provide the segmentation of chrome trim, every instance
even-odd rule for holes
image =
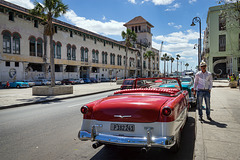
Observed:
[[[129,115],[122,115],[124,116],[120,115],[114,115],[114,117],[119,118],[131,118],[133,116]]]
[[[162,137],[151,137],[151,131],[147,131],[147,137],[131,137],[123,136],[111,135],[99,133],[96,135],[94,140],[104,144],[110,144],[122,146],[126,146],[145,147],[143,146],[152,147],[158,147],[170,149],[175,143],[175,139],[174,136]],[[83,141],[90,140],[92,134],[87,131],[79,131],[79,139]]]

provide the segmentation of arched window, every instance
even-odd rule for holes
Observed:
[[[74,44],[72,47],[72,60],[76,60],[76,46]]]
[[[37,43],[37,55],[38,57],[42,57],[43,53],[43,40],[40,38],[38,38]]]
[[[88,62],[88,50],[89,49],[85,48],[85,62]]]
[[[81,61],[84,62],[84,49],[85,48],[81,47]]]
[[[71,45],[69,43],[67,46],[67,60],[71,60]]]
[[[102,54],[102,64],[106,63],[105,62],[105,59],[104,61],[105,57],[105,53],[103,51]]]
[[[35,37],[30,37],[29,41],[30,39],[29,45],[30,43],[30,56],[36,56],[36,49],[35,44],[36,40]]]
[[[106,51],[105,53],[105,64],[107,64],[107,55],[108,55]]]
[[[113,54],[111,52],[110,54],[110,62],[111,66],[113,63],[113,59],[112,58]]]
[[[99,63],[99,53],[97,49],[95,59],[95,63]]]
[[[61,59],[61,46],[62,46],[60,42],[57,42],[57,59]]]
[[[3,53],[11,53],[11,33],[6,31],[4,32],[3,33]]]
[[[112,55],[113,58],[112,62],[113,60],[113,65],[115,65],[115,54]]]
[[[14,33],[13,36],[13,54],[20,54],[20,40],[21,36],[17,33]]]
[[[95,63],[96,62],[95,51],[93,48],[92,53],[92,63]]]

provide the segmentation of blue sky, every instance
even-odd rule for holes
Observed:
[[[154,48],[159,49],[162,41],[164,41],[162,53],[166,53],[175,58],[176,54],[180,54],[180,62],[182,62],[182,70],[187,69],[183,64],[190,63],[188,69],[195,69],[197,62],[197,49],[193,49],[194,45],[199,37],[199,22],[195,27],[190,26],[193,18],[197,16],[201,18],[202,26],[202,38],[203,36],[203,32],[206,27],[206,20],[209,7],[218,5],[218,0],[63,0],[63,3],[68,5],[69,9],[67,13],[58,19],[77,26],[111,38],[115,40],[122,41],[121,32],[127,29],[122,25],[137,16],[141,16],[153,25],[152,32],[153,36],[153,40],[152,44]],[[14,3],[29,9],[34,8],[33,0],[5,0]],[[173,64],[173,70],[176,71],[176,60]],[[161,61],[160,68],[163,72],[163,64]],[[42,2],[42,0],[37,0],[38,2]],[[179,66],[179,70],[181,70],[181,66]]]

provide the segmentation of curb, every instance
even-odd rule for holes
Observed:
[[[90,93],[81,95],[77,95],[66,97],[60,98],[56,98],[48,100],[45,100],[32,102],[17,104],[10,105],[8,106],[4,106],[0,107],[0,110],[8,109],[13,108],[21,107],[34,104],[43,103],[50,102],[58,100],[70,99],[75,98],[87,96],[97,94],[111,91],[118,90],[120,89],[118,88],[116,89],[107,90],[96,92]]]

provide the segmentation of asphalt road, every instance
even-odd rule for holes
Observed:
[[[28,106],[24,107],[8,109],[0,111],[0,160],[41,160],[45,159],[50,160],[86,160],[90,159],[94,160],[131,159],[171,159],[169,160],[178,159],[190,160],[193,156],[195,137],[195,111],[189,111],[189,118],[183,130],[181,148],[177,154],[173,154],[167,150],[153,149],[145,154],[141,153],[139,148],[128,148],[110,147],[102,146],[96,149],[91,148],[92,142],[88,141],[79,141],[77,137],[78,132],[81,126],[82,116],[79,110],[82,105],[100,98],[105,97],[114,92],[107,92],[101,94],[53,102]]]

